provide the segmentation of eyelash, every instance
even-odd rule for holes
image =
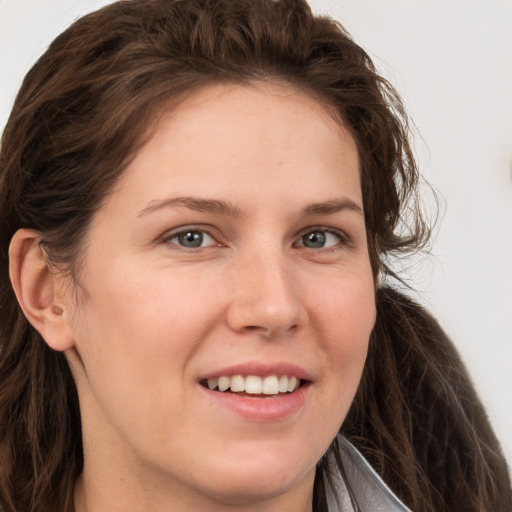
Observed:
[[[315,251],[335,251],[345,248],[351,244],[351,239],[346,233],[340,230],[319,226],[311,226],[301,232],[294,243],[293,247],[301,247]],[[167,233],[161,237],[161,241],[166,244],[171,244],[176,246],[181,249],[191,251],[213,247],[220,247],[224,245],[220,242],[218,242],[217,237],[211,234],[209,229],[201,226],[192,226],[192,227],[180,229],[180,230]],[[178,237],[188,235],[186,234],[197,233],[208,236],[215,242],[205,246],[187,247],[171,241]],[[332,246],[313,248],[304,245],[304,237],[315,233],[327,234],[335,237],[340,241]]]

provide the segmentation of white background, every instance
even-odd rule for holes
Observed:
[[[431,255],[418,260],[408,274],[420,300],[432,310],[460,350],[504,448],[508,461],[512,464],[512,100],[512,0],[311,0],[314,11],[338,18],[373,58],[378,68],[400,90],[416,128],[415,146],[423,174],[442,197],[442,217]],[[0,127],[4,126],[22,77],[51,40],[79,15],[109,2],[104,0],[0,0]]]

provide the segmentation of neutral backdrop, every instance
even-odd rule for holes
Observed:
[[[438,228],[431,255],[419,258],[405,272],[421,301],[433,311],[458,347],[470,371],[509,461],[512,465],[512,98],[512,0],[311,0],[314,11],[339,19],[372,57],[378,68],[402,94],[413,121],[415,147],[423,174],[439,193],[441,208]],[[0,127],[4,126],[22,77],[52,39],[77,17],[110,2],[103,0],[0,0]],[[431,212],[435,210],[428,194]]]

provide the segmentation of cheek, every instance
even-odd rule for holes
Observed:
[[[152,280],[142,273],[132,277],[126,275],[122,278],[114,273],[105,274],[105,279],[94,283],[89,279],[91,301],[81,308],[76,321],[76,347],[81,359],[81,364],[74,372],[79,389],[82,408],[88,411],[89,417],[103,418],[102,423],[125,433],[132,439],[146,439],[151,436],[158,437],[163,447],[174,419],[183,417],[186,411],[187,373],[188,363],[197,349],[197,340],[201,339],[209,326],[198,318],[198,305],[205,302],[199,297],[190,297],[185,300],[182,289],[175,280],[174,286],[161,280]],[[144,418],[143,423],[133,418]]]
[[[318,325],[322,326],[325,349],[332,378],[336,382],[335,387],[342,399],[344,413],[345,415],[359,384],[367,354],[369,339],[375,322],[376,314],[375,298],[373,280],[366,279],[352,281],[348,280],[341,286],[331,290],[326,294],[323,306],[318,313]]]
[[[369,336],[374,326],[376,317],[375,290],[371,272],[368,265],[368,272],[343,275],[340,279],[332,279],[333,284],[318,293],[318,304],[315,308],[315,316],[319,325],[323,325],[329,333],[328,337],[333,344],[333,349],[337,347],[341,350],[357,351],[361,344],[367,344]],[[339,343],[335,343],[338,336],[340,338]]]
[[[144,267],[140,264],[136,273],[129,273],[130,266],[118,260],[102,272],[97,272],[88,281],[88,291],[92,299],[79,313],[78,325],[84,327],[77,331],[77,347],[91,380],[95,377],[109,386],[130,387],[154,385],[158,378],[166,379],[183,380],[187,362],[198,348],[199,342],[212,328],[218,307],[214,294],[209,294],[204,282],[201,286],[187,275],[181,276],[174,271],[172,280],[164,277],[172,272],[144,272]],[[206,302],[205,295],[212,298]]]

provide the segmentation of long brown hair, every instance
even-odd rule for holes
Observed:
[[[429,512],[450,511],[491,511],[509,512],[512,508],[512,495],[507,467],[499,445],[467,372],[454,346],[435,319],[423,308],[406,296],[389,287],[377,290],[377,321],[370,340],[370,347],[361,383],[350,411],[341,430],[361,451],[384,479],[412,510]]]
[[[324,102],[351,131],[358,145],[361,161],[361,179],[370,258],[375,277],[380,272],[393,274],[387,260],[395,253],[419,250],[427,241],[429,232],[416,201],[418,174],[409,144],[406,111],[392,87],[377,74],[369,57],[334,20],[313,16],[305,0],[133,0],[118,2],[80,19],[56,39],[26,76],[3,134],[0,156],[0,302],[2,325],[0,341],[0,502],[6,511],[55,512],[71,509],[73,485],[83,466],[79,406],[75,385],[64,356],[50,349],[21,313],[8,277],[8,243],[20,227],[38,230],[51,265],[75,275],[80,263],[80,246],[92,218],[124,168],[149,135],[160,108],[193,89],[209,83],[276,80],[299,89]],[[444,359],[443,350],[431,347],[420,322],[413,320],[416,308],[380,292],[376,298],[380,310],[361,387],[344,427],[347,436],[359,446],[402,499],[416,510],[502,510],[510,488],[506,469],[497,443],[457,357]],[[445,477],[473,491],[473,503],[453,504],[459,493],[437,481],[438,464],[444,465]],[[469,421],[459,421],[456,436],[448,419],[455,410],[457,419],[469,414]],[[315,500],[320,504],[325,483],[319,471]],[[411,379],[414,372],[423,395],[419,403]],[[469,450],[470,458],[450,457],[460,449]],[[434,371],[437,364],[449,364],[453,371]],[[434,409],[434,425],[425,421],[426,413]],[[420,446],[427,441],[434,457]],[[452,355],[450,344],[439,340]],[[466,401],[457,395],[464,388]],[[440,449],[450,441],[450,451]]]

